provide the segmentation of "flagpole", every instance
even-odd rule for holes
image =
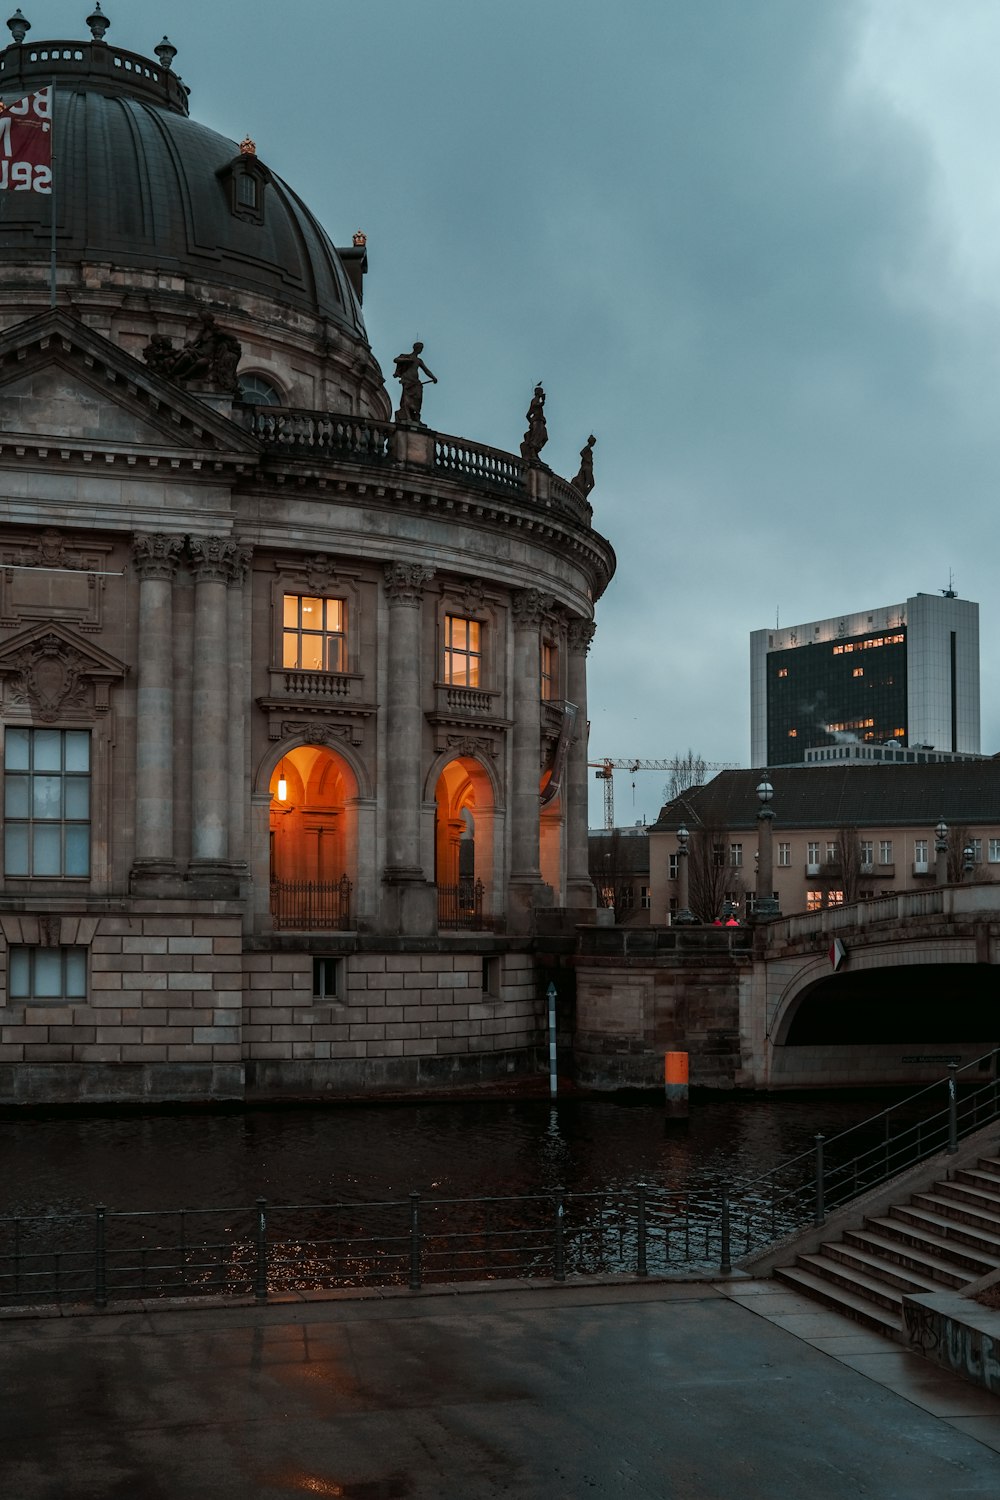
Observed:
[[[51,143],[50,147],[51,169],[50,181],[51,203],[50,271],[50,308],[55,310],[57,303],[56,272],[57,256],[56,227],[56,183],[55,160],[55,109],[56,83],[54,77],[51,86],[50,111],[50,121]]]

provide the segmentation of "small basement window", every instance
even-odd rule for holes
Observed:
[[[313,1000],[320,1004],[344,1000],[346,985],[346,966],[344,958],[331,955],[318,955],[313,958]]]

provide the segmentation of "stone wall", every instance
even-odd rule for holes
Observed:
[[[28,1104],[340,1096],[475,1083],[538,1070],[542,1065],[544,1002],[531,955],[524,952],[471,952],[357,951],[317,955],[315,943],[278,951],[246,948],[236,907],[219,903],[213,914],[177,903],[137,903],[129,913],[52,917],[0,914],[0,1102]],[[62,949],[84,946],[88,953],[88,997],[73,1005],[10,1002],[7,983],[8,949],[21,945]],[[320,1000],[314,994],[314,966],[318,957],[329,964],[335,994]]]
[[[327,1004],[313,997],[313,954],[305,952],[264,952],[248,954],[245,1048],[248,1096],[354,1094],[485,1081],[535,1067],[542,1038],[542,1005],[530,955],[509,953],[496,956],[496,992],[484,992],[483,956],[477,952],[355,952],[338,958],[338,994]]]
[[[663,1053],[673,1050],[688,1051],[691,1085],[718,1088],[733,1088],[741,1062],[739,1018],[739,980],[749,964],[748,956],[713,955],[702,960],[661,956],[634,963],[599,959],[577,960],[577,1020],[574,1044],[579,1082],[598,1089],[663,1087]]]
[[[243,991],[241,918],[223,910],[211,915],[181,910],[167,913],[162,902],[157,909],[137,909],[127,914],[46,917],[0,914],[2,937],[0,1027],[0,1101],[24,1103],[163,1099],[193,1097],[232,1098],[241,1096],[243,1075],[241,1036]],[[89,991],[85,1002],[71,1004],[21,1004],[10,1001],[7,980],[8,949],[21,944],[54,948],[89,947]]]

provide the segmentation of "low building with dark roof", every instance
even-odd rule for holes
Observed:
[[[937,825],[946,825],[944,874],[948,881],[1000,879],[1000,760],[972,760],[947,763],[900,765],[859,764],[778,768],[766,774],[773,786],[773,886],[782,913],[787,914],[934,884],[938,878],[936,855]],[[664,806],[650,830],[650,918],[653,923],[667,921],[680,904],[677,886],[678,828],[689,829],[690,908],[706,921],[727,899],[743,915],[751,912],[755,903],[760,770],[724,771],[703,786],[692,788]]]

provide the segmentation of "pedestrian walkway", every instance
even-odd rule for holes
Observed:
[[[639,1283],[528,1288],[292,1300],[265,1307],[209,1307],[5,1320],[0,1325],[0,1493],[15,1500],[272,1500],[324,1496],[350,1500],[577,1500],[587,1495],[657,1500],[959,1500],[1000,1495],[1000,1402],[843,1318],[769,1282],[743,1280],[723,1284]]]

